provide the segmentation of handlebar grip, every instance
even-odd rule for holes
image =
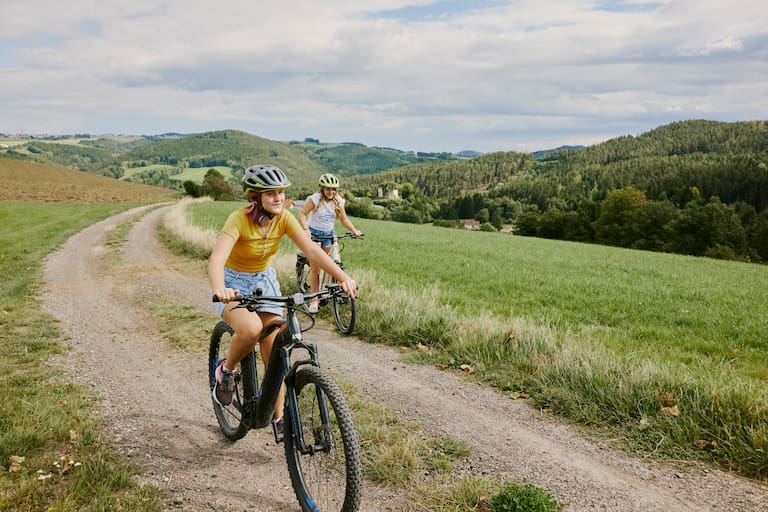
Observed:
[[[214,294],[212,297],[212,302],[216,303],[218,302],[222,302],[218,296]],[[236,295],[231,301],[241,302],[242,297],[241,295]]]

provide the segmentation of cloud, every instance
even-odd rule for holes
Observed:
[[[614,136],[641,132],[678,119],[705,118],[729,121],[768,118],[768,24],[761,1],[736,0],[727,4],[705,0],[665,1],[437,1],[380,0],[361,2],[259,1],[233,0],[221,5],[199,0],[173,0],[146,5],[120,0],[105,2],[30,0],[5,11],[0,21],[0,132],[99,133],[135,133],[190,132],[235,128],[279,141],[313,136],[328,141],[358,141],[366,144],[429,151],[541,149],[553,144],[594,143]]]

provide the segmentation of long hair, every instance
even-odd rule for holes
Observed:
[[[341,213],[341,208],[340,195],[338,189],[336,189],[336,193],[331,201],[334,203],[334,211],[337,216]],[[323,192],[324,187],[320,186],[320,202],[329,201]],[[320,206],[319,204],[314,208],[316,209]]]

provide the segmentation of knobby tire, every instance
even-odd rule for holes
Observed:
[[[220,404],[212,397],[213,408],[220,427],[225,437],[232,441],[238,440],[245,436],[249,429],[243,418],[243,405],[248,398],[256,395],[255,356],[253,350],[241,362],[238,369],[235,373],[235,388],[232,403],[226,406]],[[211,336],[208,366],[209,382],[211,393],[215,384],[215,369],[219,362],[223,359],[229,346],[229,342],[234,331],[223,319],[217,323]]]
[[[290,478],[303,512],[354,512],[358,510],[362,487],[362,466],[358,439],[351,412],[338,386],[330,376],[318,367],[306,367],[298,370],[295,377],[295,388],[299,413],[300,427],[306,444],[314,447],[314,453],[302,454],[293,433],[293,420],[290,405],[286,401],[285,414],[285,451]],[[330,418],[329,427],[323,427],[320,415],[319,396],[325,400]]]
[[[334,295],[331,300],[332,310],[335,323],[337,328],[340,333],[348,335],[352,333],[354,329],[356,321],[356,299],[352,298],[345,294],[341,295]]]

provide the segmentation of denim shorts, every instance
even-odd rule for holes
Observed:
[[[236,271],[226,266],[224,272],[224,279],[226,287],[239,290],[239,295],[248,295],[254,293],[257,289],[261,288],[263,296],[280,296],[281,293],[275,270],[271,266],[262,272],[253,273],[241,272]],[[279,303],[265,303],[259,307],[258,311],[283,316],[283,305]],[[218,302],[214,304],[220,317],[226,305],[225,303]]]
[[[317,230],[311,227],[310,228],[310,234],[313,240],[318,243],[319,243],[322,248],[330,247],[333,243],[334,230],[327,231]]]

